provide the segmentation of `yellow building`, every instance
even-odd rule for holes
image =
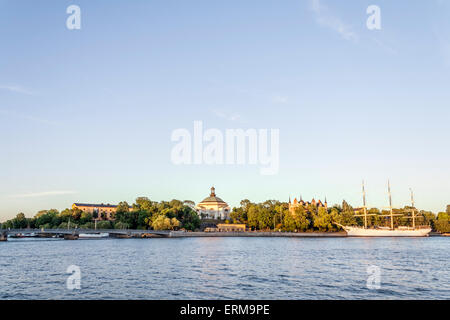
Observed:
[[[197,212],[202,219],[219,219],[224,220],[229,218],[230,208],[227,203],[220,198],[216,196],[214,187],[211,187],[211,191],[210,196],[204,199],[199,203],[197,204],[195,208]]]
[[[218,224],[217,227],[218,231],[221,232],[245,232],[246,230],[246,225],[244,224]]]
[[[205,228],[204,232],[245,232],[246,230],[246,225],[244,224],[217,224],[217,226],[215,227],[209,227]]]
[[[77,208],[83,212],[86,212],[91,214],[96,218],[99,220],[114,220],[114,216],[116,211],[116,205],[104,204],[91,204],[79,203],[75,203],[72,205],[72,209],[76,209]]]

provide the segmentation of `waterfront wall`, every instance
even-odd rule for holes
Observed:
[[[346,232],[311,232],[307,233],[281,232],[184,232],[174,231],[169,233],[169,237],[175,238],[188,237],[294,237],[306,238],[329,237],[345,237],[347,236]]]

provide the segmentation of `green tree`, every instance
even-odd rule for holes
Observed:
[[[274,216],[268,208],[262,207],[264,208],[258,208],[258,213],[257,217],[258,221],[258,226],[260,230],[264,230],[271,229],[273,228]]]
[[[248,212],[249,209],[252,204],[248,199],[243,199],[245,200],[240,201],[240,205],[242,209],[246,212]]]
[[[283,228],[284,230],[289,232],[293,232],[297,230],[296,223],[292,213],[289,211],[285,213],[283,219]]]
[[[91,221],[80,225],[80,228],[83,229],[94,229],[94,223]]]
[[[308,216],[303,207],[297,207],[294,212],[293,217],[295,224],[296,229],[303,232],[307,231],[309,228],[311,223],[309,219],[308,220]]]
[[[152,201],[147,197],[139,197],[135,199],[135,204],[133,204],[133,207],[136,209],[150,211],[153,205]]]
[[[337,220],[336,222],[342,225],[346,225],[350,226],[352,225],[356,225],[356,218],[354,212],[347,209],[338,214]]]
[[[255,205],[250,205],[250,208],[249,206],[247,214],[248,216],[248,226],[251,228],[257,229],[259,225],[259,211],[257,206]]]
[[[116,214],[121,213],[129,212],[130,207],[128,203],[126,201],[122,201],[121,203],[120,201],[116,208]]]
[[[419,212],[419,215],[423,217],[422,220],[422,224],[424,225],[428,225],[434,228],[435,228],[436,215],[430,211],[425,211],[423,210]],[[419,219],[418,221],[420,221]]]
[[[60,219],[64,222],[68,222],[69,218],[72,218],[73,214],[71,209],[70,209],[67,208],[60,212],[62,213],[59,214]]]
[[[241,207],[238,208],[234,207],[230,213],[230,218],[232,219],[233,223],[245,223],[244,216],[243,218],[244,213],[244,209]]]
[[[73,220],[78,221],[80,219],[83,212],[81,209],[77,208],[76,208],[72,210],[72,222]]]
[[[450,214],[446,212],[439,212],[437,216],[437,220],[448,220],[450,216]]]
[[[439,214],[438,212],[437,218],[434,223],[436,231],[443,233],[449,233],[450,231],[450,214],[446,212],[440,212]]]
[[[97,229],[112,229],[112,223],[109,221],[97,221]]]
[[[180,223],[176,218],[169,218],[163,215],[160,215],[153,221],[152,226],[154,230],[172,230],[175,228],[179,227]]]
[[[59,212],[55,209],[51,209],[49,210],[43,210],[38,212],[35,216],[35,224],[37,228],[51,228],[59,226],[61,222],[61,220],[59,216]]]
[[[89,212],[82,212],[82,213],[79,220],[80,224],[86,224],[92,221],[93,217]]]
[[[139,211],[134,210],[130,210],[130,207],[127,202],[123,201],[125,202],[120,202],[116,208],[116,212],[115,217],[116,222],[120,222],[125,224],[129,226],[132,230],[137,228],[138,221]]]
[[[181,224],[181,225],[184,229],[193,231],[199,228],[201,224],[201,221],[197,213],[194,211],[189,207],[185,206],[182,217]]]
[[[114,224],[114,229],[129,229],[129,225],[123,222],[117,221]]]
[[[68,229],[68,223],[66,222],[62,222],[58,227],[58,229]]]
[[[14,220],[10,219],[12,220],[8,220],[2,224],[2,228],[5,229],[11,229],[15,228],[13,227],[13,223],[12,221]]]
[[[347,200],[343,200],[342,207],[342,211],[347,211],[354,212],[353,208],[345,201]]]
[[[326,209],[322,207],[320,207],[314,221],[314,227],[318,229],[321,232],[325,232],[330,231],[334,229],[332,222],[332,216],[328,213]]]
[[[12,224],[14,229],[18,229],[27,228],[28,222],[28,221],[25,216],[24,213],[18,213],[14,219],[13,220]]]
[[[185,200],[184,199],[183,204],[191,207],[195,207],[195,202],[190,200]]]
[[[173,230],[179,228],[180,224],[180,221],[175,218],[171,218],[170,222],[171,226],[172,231]]]
[[[148,211],[144,210],[137,210],[139,211],[134,211],[137,216],[137,229],[148,229],[148,222],[146,221],[152,217],[152,213]]]

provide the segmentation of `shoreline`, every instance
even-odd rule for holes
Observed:
[[[43,239],[48,238],[62,238],[66,240],[76,240],[113,239],[144,239],[167,238],[217,238],[221,237],[226,238],[234,237],[249,238],[344,238],[351,237],[345,231],[333,232],[291,232],[269,231],[245,231],[215,232],[195,231],[191,232],[181,231],[167,231],[163,233],[148,232],[148,230],[131,230],[127,232],[123,229],[121,233],[116,233],[112,230],[103,230],[99,233],[108,233],[100,237],[94,235],[98,233],[91,230],[78,230],[78,232],[66,233],[46,233],[30,236],[11,236],[11,238],[39,238]],[[435,232],[431,232],[428,237],[448,237],[448,234],[442,234]],[[3,241],[7,241],[9,237],[4,234]]]
[[[230,232],[187,232],[173,231],[168,234],[170,238],[196,237],[292,237],[307,238],[330,237],[347,237],[347,232],[305,232],[301,233],[287,232]]]

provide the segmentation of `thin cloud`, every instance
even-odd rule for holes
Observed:
[[[346,40],[353,41],[358,41],[358,36],[351,28],[351,27],[344,22],[331,11],[327,6],[321,4],[319,0],[312,0],[311,4],[311,8],[314,13],[316,17],[316,22],[321,25],[329,28],[335,31],[340,34],[342,38]]]
[[[394,48],[388,45],[384,42],[378,39],[374,38],[373,37],[373,41],[380,47],[385,51],[391,54],[398,54],[397,50]]]
[[[0,109],[0,114],[2,114],[10,116],[21,119],[28,120],[34,122],[52,126],[60,126],[60,123],[55,122],[42,118],[36,117],[31,115],[14,112],[8,111],[10,110]]]
[[[34,92],[21,86],[11,85],[0,85],[0,90],[4,90],[16,93],[28,95],[33,95],[34,93]]]
[[[237,121],[241,120],[241,115],[234,113],[228,114],[222,111],[216,109],[212,111],[214,112],[214,114],[219,117],[230,121]]]
[[[278,104],[285,104],[289,102],[289,98],[286,96],[278,95],[276,95],[272,97],[272,102]]]
[[[10,195],[9,198],[30,198],[41,197],[54,196],[65,195],[74,194],[78,193],[75,191],[71,191],[61,190],[59,191],[50,191],[33,193],[19,194],[14,195]]]

